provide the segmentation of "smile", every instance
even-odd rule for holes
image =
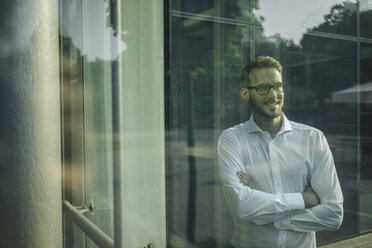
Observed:
[[[270,106],[275,106],[280,104],[280,102],[273,102],[271,103],[265,103],[265,105]]]

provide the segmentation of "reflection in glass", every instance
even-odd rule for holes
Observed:
[[[291,0],[277,1],[259,1],[258,8],[254,10],[254,15],[258,17],[258,24],[263,27],[265,36],[270,37],[280,33],[281,37],[298,44],[301,39],[303,34],[309,30],[313,33],[319,32],[323,33],[352,36],[356,36],[356,25],[357,21],[356,10],[356,1],[328,0],[327,1],[321,0],[312,1],[300,0]]]
[[[241,68],[249,60],[260,55],[272,56],[280,61],[285,69],[283,81],[288,82],[285,112],[289,119],[313,126],[323,131],[331,148],[345,199],[344,206],[345,211],[344,222],[339,231],[318,233],[318,245],[357,234],[359,217],[362,230],[366,231],[371,229],[368,197],[370,193],[367,163],[370,163],[369,146],[371,111],[369,104],[359,105],[358,101],[339,101],[335,97],[338,93],[372,80],[370,71],[372,54],[370,45],[361,45],[360,81],[358,74],[357,1],[330,0],[326,1],[245,1],[183,1],[175,0],[171,2],[170,72],[170,83],[166,90],[169,97],[166,115],[167,133],[167,216],[168,244],[172,247],[182,244],[196,244],[201,247],[228,247],[232,234],[233,224],[220,190],[215,149],[216,140],[223,129],[247,120],[249,116],[249,108],[239,100],[239,84],[238,79]],[[360,36],[370,37],[369,9],[360,10]],[[358,189],[358,168],[360,162],[361,172],[365,171]],[[358,92],[350,92],[351,96],[358,100]],[[358,193],[361,198],[359,215]]]
[[[238,87],[239,71],[243,64],[245,57],[249,56],[249,40],[244,37],[245,32],[249,33],[249,29],[245,26],[198,21],[192,25],[185,27],[188,19],[173,15],[172,20],[171,55],[171,85],[170,92],[172,104],[167,122],[167,149],[168,159],[167,163],[168,177],[167,185],[168,191],[167,212],[168,218],[167,227],[168,231],[169,245],[176,247],[185,242],[214,247],[220,242],[225,245],[229,245],[233,225],[220,191],[216,163],[217,158],[215,148],[215,143],[218,137],[220,129],[240,121],[241,114],[246,112],[246,106],[240,106],[238,95]]]
[[[95,225],[112,238],[113,234],[113,200],[112,157],[113,147],[112,143],[111,76],[111,59],[115,59],[121,51],[125,50],[125,44],[121,43],[122,47],[118,49],[112,49],[113,33],[111,28],[107,27],[107,2],[93,2],[88,4],[84,1],[74,1],[66,0],[61,2],[60,14],[61,34],[62,79],[64,115],[64,148],[65,190],[64,198],[76,206],[93,206],[93,211],[85,214]],[[65,247],[97,247],[92,241],[86,238],[82,231],[66,219],[65,224]]]
[[[367,0],[359,0],[360,21],[360,33],[361,37],[366,38],[372,39],[372,2]],[[364,55],[366,54],[362,54],[360,55]]]
[[[341,238],[346,235],[351,235],[357,232],[357,150],[357,102],[345,103],[334,102],[331,97],[334,93],[357,84],[356,79],[356,43],[331,38],[311,36],[304,33],[299,46],[279,36],[262,40],[257,40],[255,50],[257,55],[266,55],[273,56],[279,59],[285,69],[283,80],[288,82],[288,91],[286,96],[285,112],[289,119],[316,127],[324,132],[333,153],[338,174],[345,200],[344,205],[345,212],[343,224],[338,232],[317,232],[317,242],[321,243],[332,239]],[[352,93],[356,100],[357,93]],[[262,32],[258,29],[256,33]]]
[[[372,231],[372,175],[372,123],[372,70],[371,72],[372,64],[372,43],[367,44],[362,42],[360,52],[361,63],[360,68],[361,86],[364,89],[359,94],[360,99],[362,100],[360,109],[361,133],[361,166],[360,189],[360,228],[361,232],[368,232]]]

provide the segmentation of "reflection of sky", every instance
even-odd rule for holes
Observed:
[[[332,6],[338,3],[342,3],[344,1],[336,0],[279,0],[261,0],[259,3],[259,10],[255,11],[255,16],[264,16],[264,21],[262,24],[264,28],[264,32],[267,37],[276,34],[280,30],[280,36],[291,40],[292,38],[295,43],[298,43],[307,29],[318,25],[324,21],[324,15],[328,14]]]
[[[372,10],[372,0],[359,0],[359,6],[360,12],[368,11]]]
[[[70,37],[74,45],[80,49],[82,55],[86,55],[90,60],[94,60],[98,58],[104,60],[108,60],[115,59],[119,54],[127,49],[126,44],[113,35],[113,29],[110,27],[106,27],[106,23],[107,15],[106,10],[108,7],[108,2],[101,0],[96,0],[84,1],[82,6],[81,1],[71,0],[68,5],[66,1],[62,1],[62,23],[66,32]]]

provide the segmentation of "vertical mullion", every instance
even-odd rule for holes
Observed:
[[[357,185],[356,190],[357,206],[358,214],[356,215],[357,219],[357,226],[356,230],[358,235],[360,232],[360,184],[361,162],[361,137],[360,139],[361,131],[361,122],[360,99],[360,93],[357,93],[357,101],[356,105],[357,111],[357,132],[356,153],[357,151],[356,162],[357,167],[356,170],[356,183]],[[356,45],[357,47],[356,52],[357,54],[356,59],[356,63],[357,67],[356,74],[357,86],[360,86],[360,10],[359,1],[356,2],[357,22],[357,26],[356,24],[357,32],[357,40]]]
[[[112,92],[112,105],[113,149],[113,175],[114,183],[113,181],[114,201],[114,238],[115,248],[119,248],[123,247],[122,231],[123,221],[123,215],[122,210],[123,204],[122,179],[121,150],[121,143],[120,136],[121,132],[120,121],[120,95],[119,72],[119,64],[118,59],[112,59],[111,66]],[[118,24],[119,17],[118,16],[118,6],[119,8],[118,0],[110,0],[110,19],[112,27],[114,31],[114,37],[111,38],[114,39],[119,35]],[[115,45],[119,44],[113,43]]]
[[[170,43],[172,29],[171,28],[171,15],[172,7],[171,9],[172,0],[163,0],[164,8],[163,6],[164,12],[164,118],[165,130],[170,130],[173,125],[172,118],[172,96],[171,71],[172,71],[171,64],[171,41]],[[168,245],[170,242],[170,238],[171,234],[170,230],[173,230],[173,226],[171,221],[169,221],[171,216],[170,212],[171,210],[170,205],[173,200],[172,196],[173,192],[172,184],[166,178],[165,183],[166,196],[165,202],[166,202],[165,206],[166,210],[165,214],[166,220],[166,244]],[[171,146],[166,145],[172,141],[165,139],[165,174],[173,175],[173,172],[171,164],[172,160],[172,154]]]
[[[253,9],[254,5],[252,0],[250,0],[249,5],[249,18],[250,36],[250,60],[252,60],[254,59],[256,55],[255,54],[255,41],[254,37],[255,33],[255,21],[253,13]]]
[[[86,59],[87,57],[82,56],[78,59],[81,59],[81,72],[82,94],[82,152],[83,150],[82,157],[82,166],[84,182],[83,187],[83,205],[87,205],[88,200],[87,199],[87,188],[88,190],[87,182],[87,178],[86,155],[86,136],[85,138],[86,130],[86,121],[87,119],[85,93],[86,95],[86,83],[85,79],[86,71]],[[82,35],[81,33],[82,41],[82,54],[86,53],[85,52],[85,40],[86,40],[84,35],[85,27],[85,6],[86,2],[85,0],[81,0],[81,5],[82,27]],[[88,241],[88,236],[84,231],[85,241],[85,247],[89,246],[88,245],[89,239]]]

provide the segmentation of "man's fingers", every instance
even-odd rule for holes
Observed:
[[[237,172],[236,174],[240,181],[240,183],[253,189],[255,189],[255,186],[252,179],[245,173],[241,171]]]
[[[251,180],[249,176],[245,173],[243,172],[237,172],[237,174],[236,174],[239,179],[244,182],[250,182]]]
[[[245,182],[245,180],[250,181],[251,179],[250,178],[246,173],[242,172],[238,172],[237,175],[240,180],[244,180]]]
[[[254,183],[250,180],[245,179],[243,180],[241,179],[240,181],[243,185],[248,186],[252,186],[253,184]]]

